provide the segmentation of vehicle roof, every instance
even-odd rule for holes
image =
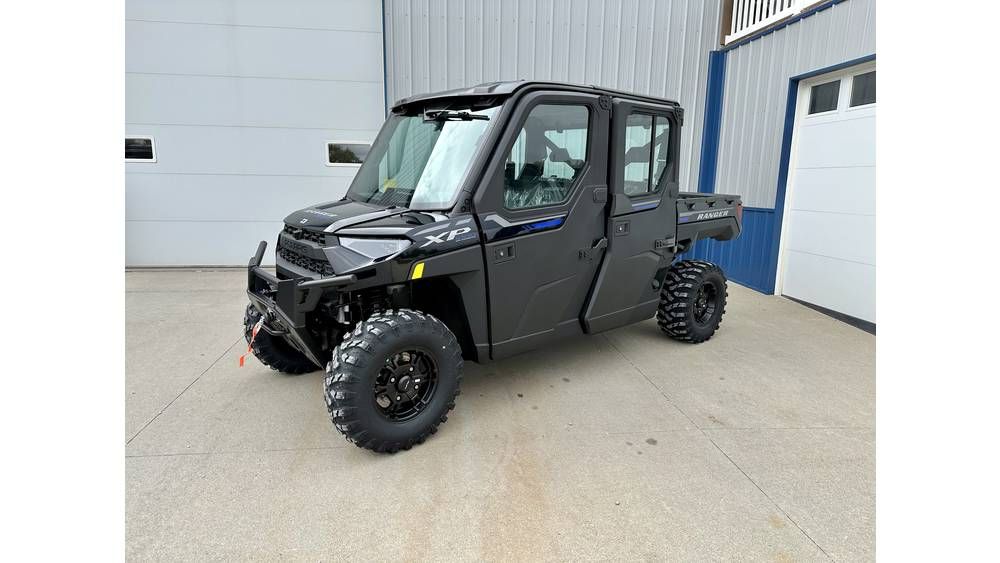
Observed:
[[[470,87],[416,95],[400,99],[393,104],[393,109],[419,102],[425,102],[433,100],[455,98],[476,98],[492,96],[509,96],[522,89],[535,89],[591,93],[664,105],[679,107],[677,102],[669,99],[633,93],[590,85],[583,85],[561,82],[516,80],[518,81],[502,81],[485,83]]]

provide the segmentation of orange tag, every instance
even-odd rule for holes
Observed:
[[[245,359],[252,351],[252,345],[264,321],[262,316],[252,329],[250,342],[248,344],[247,352],[239,357],[239,367],[244,367],[245,363]]]

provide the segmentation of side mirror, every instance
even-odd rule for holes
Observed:
[[[571,160],[570,156],[567,149],[560,147],[550,148],[550,152],[548,156],[548,160],[552,162],[558,162],[565,163]]]

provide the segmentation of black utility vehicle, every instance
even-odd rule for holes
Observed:
[[[739,196],[678,193],[678,157],[683,111],[676,102],[593,87],[522,81],[485,84],[471,88],[406,98],[396,103],[344,198],[289,214],[277,243],[275,276],[260,267],[267,243],[262,241],[249,265],[245,333],[258,360],[283,373],[302,373],[326,367],[325,398],[334,424],[352,443],[377,451],[394,452],[422,442],[444,422],[458,395],[464,359],[484,363],[543,346],[563,337],[596,333],[654,317],[667,335],[690,343],[708,340],[719,326],[727,299],[726,279],[719,267],[699,260],[674,261],[699,238],[732,239],[740,233],[742,205]]]

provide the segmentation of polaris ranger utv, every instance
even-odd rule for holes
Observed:
[[[276,276],[260,267],[267,245],[262,240],[249,264],[245,335],[257,359],[280,372],[298,374],[326,367],[325,398],[334,426],[357,446],[390,453],[421,443],[445,421],[458,395],[464,360],[488,363],[571,336],[597,333],[656,316],[660,328],[671,337],[694,344],[709,339],[718,328],[726,305],[727,283],[721,269],[707,262],[674,259],[700,238],[731,239],[740,234],[742,205],[739,196],[678,193],[678,158],[683,109],[673,101],[566,83],[500,82],[397,101],[344,198],[289,214],[276,243]]]

